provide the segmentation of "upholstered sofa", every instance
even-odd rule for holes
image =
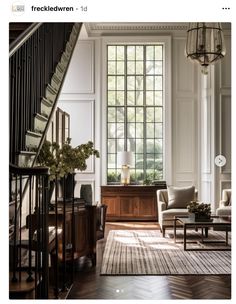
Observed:
[[[222,198],[219,203],[219,208],[216,209],[216,215],[221,216],[231,216],[231,202],[232,204],[231,197],[231,189],[224,189],[222,192]]]
[[[186,205],[191,201],[197,201],[197,191],[194,186],[189,187],[168,187],[168,189],[157,190],[158,220],[163,237],[165,237],[165,230],[168,228],[173,228],[174,220],[175,216],[185,216],[189,214],[188,209],[187,211]]]

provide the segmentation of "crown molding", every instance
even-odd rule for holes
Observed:
[[[160,23],[154,22],[136,22],[138,23],[130,22],[102,22],[98,23],[84,23],[87,33],[89,37],[108,36],[131,35],[129,34],[142,35],[167,34],[165,33],[169,32],[186,32],[188,28],[189,24],[188,22],[164,22]],[[230,23],[222,24],[223,28],[230,29]]]
[[[159,32],[166,31],[178,30],[182,30],[186,31],[188,27],[188,23],[148,23],[150,22],[144,23],[146,22],[138,23],[132,23],[134,22],[126,23],[121,22],[119,23],[113,23],[105,22],[103,23],[85,23],[86,31],[87,29],[88,36],[106,36],[111,35],[132,34],[137,33],[137,32],[142,35],[143,34],[155,34]]]

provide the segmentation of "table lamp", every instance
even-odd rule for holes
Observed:
[[[118,152],[118,163],[121,167],[121,182],[123,185],[127,185],[130,184],[130,167],[132,164],[133,153],[129,151],[121,151],[123,152]]]

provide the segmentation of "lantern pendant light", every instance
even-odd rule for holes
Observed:
[[[191,60],[199,62],[202,67],[202,73],[207,74],[209,65],[214,63],[225,56],[226,52],[223,33],[220,23],[207,23],[201,22],[199,23],[190,23],[189,28],[187,32],[186,53],[187,58],[191,59]]]

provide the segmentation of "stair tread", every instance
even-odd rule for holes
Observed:
[[[32,155],[32,156],[36,155],[36,152],[32,151],[20,151],[16,154],[21,155]]]
[[[51,84],[48,84],[47,87],[49,87],[50,90],[55,94],[57,94],[57,90],[54,88],[53,88]]]
[[[48,120],[44,115],[37,113],[35,114],[35,118],[37,118],[46,122]]]
[[[48,99],[44,97],[43,97],[41,101],[43,103],[48,106],[53,106],[52,100],[51,102],[49,99]],[[42,115],[42,114],[41,113],[41,115]]]
[[[28,130],[26,133],[27,135],[31,135],[35,137],[40,137],[43,135],[40,133]]]

